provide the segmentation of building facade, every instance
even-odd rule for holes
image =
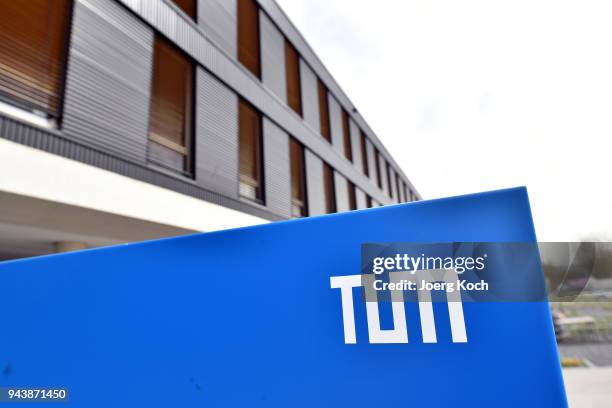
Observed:
[[[5,259],[247,225],[418,200],[418,192],[278,5],[272,0],[30,0],[26,2],[5,2],[0,17],[0,257]]]

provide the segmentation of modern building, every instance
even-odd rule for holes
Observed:
[[[273,0],[30,0],[3,3],[0,18],[0,259],[4,259],[248,225],[270,221],[344,211],[420,199],[415,188],[292,23]]]

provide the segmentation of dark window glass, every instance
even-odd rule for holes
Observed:
[[[238,60],[257,77],[260,78],[260,54],[259,31],[259,9],[255,0],[238,0]]]
[[[196,6],[197,0],[173,0],[176,5],[181,9],[190,17],[195,21],[196,21]]]
[[[68,0],[38,0],[16,1],[3,0],[0,9],[0,97],[25,108],[41,112],[48,116],[56,118],[60,116],[63,81],[65,66],[70,10],[72,2]]]
[[[362,168],[364,175],[368,176],[369,178],[369,166],[368,159],[366,141],[366,137],[362,130],[360,133],[361,150],[362,162]]]
[[[380,160],[378,151],[374,148],[375,168],[376,178],[378,187],[381,189],[383,188],[382,184],[382,180],[380,166]]]
[[[405,182],[402,183],[403,189],[404,200],[405,202],[409,201],[409,198],[407,192],[407,187]]]
[[[366,195],[366,204],[367,208],[372,208],[373,204],[372,201],[372,197],[368,195]]]
[[[329,142],[331,142],[330,120],[329,115],[328,94],[328,90],[320,79],[318,79],[318,96],[319,102],[320,132],[323,137]]]
[[[329,213],[334,213],[337,211],[336,206],[335,185],[333,168],[326,163],[324,163],[324,188],[325,192],[326,212]]]
[[[352,210],[356,210],[357,208],[356,193],[356,189],[355,185],[351,182],[347,181],[348,185],[349,205],[349,209]]]
[[[304,147],[299,142],[291,138],[290,145],[291,175],[291,209],[293,217],[300,217],[307,216],[306,193],[305,165],[304,156]]]
[[[353,162],[352,149],[352,145],[350,133],[349,115],[343,108],[342,113],[343,136],[344,146],[344,152],[345,156],[349,161]]]
[[[301,116],[302,114],[300,78],[299,55],[296,49],[289,41],[285,39],[285,63],[287,87],[287,100],[288,106]]]
[[[386,168],[387,184],[389,196],[394,199],[394,195],[392,185],[392,178],[393,172],[390,168],[390,167],[389,163],[386,163]]]
[[[240,145],[239,150],[240,189],[240,195],[259,202],[263,202],[263,180],[261,118],[261,114],[252,105],[241,99],[239,103],[239,141]]]
[[[156,36],[154,48],[150,120],[149,129],[149,157],[154,161],[184,172],[189,172],[191,166],[190,159],[192,127],[193,89],[193,76],[194,66],[192,61],[176,47],[166,40]]]

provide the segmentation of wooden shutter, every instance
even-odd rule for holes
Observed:
[[[69,19],[72,2],[68,0],[33,0],[21,1],[1,0],[0,8],[0,96],[29,109],[39,110],[54,118],[60,116],[61,100],[69,27]]]
[[[357,208],[356,195],[356,188],[354,184],[352,182],[348,181],[348,192],[349,198],[348,196],[349,208],[351,210],[356,210]]]
[[[181,9],[190,17],[195,21],[196,21],[196,6],[197,0],[173,0],[176,5]]]
[[[399,176],[397,172],[395,172],[395,176],[396,188],[397,201],[399,202],[403,201],[401,200],[400,187]]]
[[[360,135],[362,163],[363,174],[369,177],[369,167],[367,151],[366,142],[366,137],[362,130],[361,132],[360,130]]]
[[[388,193],[391,198],[394,198],[392,186],[392,172],[391,172],[389,163],[386,163],[386,169],[387,181]]]
[[[190,156],[191,144],[193,97],[193,74],[194,66],[192,61],[175,46],[161,37],[156,36],[154,46],[150,122],[149,127],[150,151],[150,158],[163,164],[184,171],[188,169]]]
[[[333,169],[326,163],[324,163],[324,187],[325,191],[326,213],[336,213],[336,205],[335,186]]]
[[[260,78],[260,53],[259,30],[259,9],[255,0],[238,0],[238,60],[257,77]]]
[[[245,101],[241,99],[239,103],[239,140],[240,146],[239,150],[240,190],[240,194],[247,198],[259,201],[263,201],[262,172],[263,174],[262,159],[261,126],[261,115],[256,109]]]
[[[296,49],[289,41],[285,39],[285,60],[287,91],[287,100],[288,106],[301,116],[302,110],[300,80],[299,55]]]
[[[323,137],[329,142],[331,142],[330,120],[329,115],[328,95],[328,91],[326,87],[320,79],[318,79],[318,96],[319,106],[320,128],[320,132]]]
[[[352,146],[350,132],[349,116],[347,112],[343,108],[342,113],[343,136],[344,152],[345,156],[348,160],[352,162],[353,160],[352,150]]]
[[[383,188],[382,184],[382,180],[380,168],[380,161],[379,154],[376,148],[374,148],[375,168],[376,178],[378,187],[381,189]]]
[[[307,215],[306,198],[305,164],[304,161],[304,149],[302,145],[294,139],[291,139],[290,144],[291,176],[291,186],[292,216],[297,217],[302,217]]]

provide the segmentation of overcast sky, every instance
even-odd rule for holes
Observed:
[[[612,1],[470,0],[406,0],[402,1],[310,0],[277,0],[420,192],[426,199],[521,185],[528,187],[539,240],[572,240],[597,237],[612,240],[612,14]]]

